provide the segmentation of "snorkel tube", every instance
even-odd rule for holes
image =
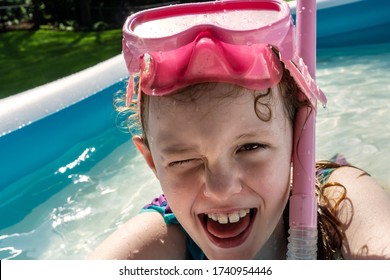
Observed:
[[[287,259],[317,259],[317,202],[315,192],[315,128],[316,108],[311,108],[303,107],[297,113],[294,128],[293,174],[293,182],[292,195],[290,199],[289,230]],[[316,1],[310,0],[297,0],[296,17],[297,55],[302,58],[307,66],[311,77],[315,78],[316,58]],[[302,93],[301,99],[306,98]]]

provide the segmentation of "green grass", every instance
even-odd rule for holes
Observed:
[[[121,30],[114,30],[98,32],[70,32],[46,30],[30,31],[17,31],[0,33],[0,99],[34,87],[44,84],[69,75],[89,67],[114,56],[121,53],[121,43],[122,35]]]

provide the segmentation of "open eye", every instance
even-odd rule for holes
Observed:
[[[251,151],[259,149],[263,149],[267,148],[267,145],[263,144],[255,143],[249,143],[244,145],[243,144],[240,148],[239,146],[238,152],[244,152]]]

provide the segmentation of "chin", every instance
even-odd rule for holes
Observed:
[[[256,255],[257,250],[253,250],[253,246],[248,246],[252,248],[246,248],[247,246],[242,246],[242,248],[226,249],[219,249],[221,248],[207,250],[206,255],[209,260],[249,260],[253,259]]]

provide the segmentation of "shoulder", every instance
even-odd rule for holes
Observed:
[[[341,195],[346,195],[335,212],[336,217],[340,220],[341,224],[340,226],[344,234],[343,251],[344,257],[348,259],[390,259],[390,236],[388,233],[390,230],[390,195],[373,178],[363,171],[357,168],[347,166],[343,166],[336,169],[330,176],[328,182],[337,182],[345,188],[346,192],[343,194],[336,188],[329,188],[326,195],[331,199],[334,197],[336,201]]]
[[[186,237],[179,225],[166,224],[161,214],[157,212],[144,212],[134,217],[127,222],[100,244],[92,254],[88,256],[88,259],[176,259],[184,259],[186,255]]]

